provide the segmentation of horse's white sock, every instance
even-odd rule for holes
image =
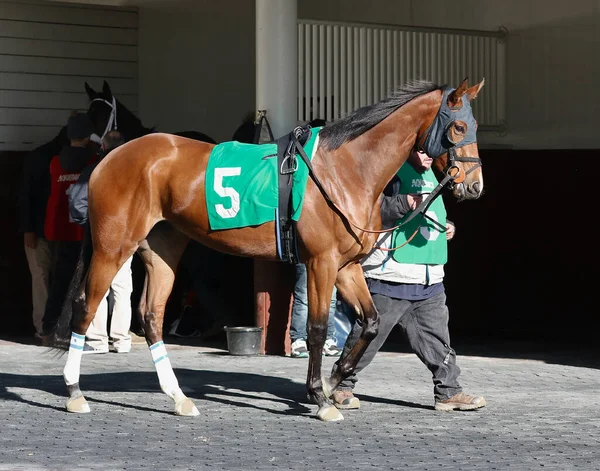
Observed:
[[[66,384],[68,386],[75,384],[79,382],[81,360],[83,352],[85,337],[84,335],[80,335],[72,332],[71,340],[66,364],[63,372],[63,376]]]
[[[163,340],[154,344],[149,347],[152,355],[153,361],[155,365],[161,388],[168,396],[177,401],[185,396],[179,387],[177,379],[174,373]]]

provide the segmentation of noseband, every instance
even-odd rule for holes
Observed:
[[[448,106],[448,96],[455,90],[446,88],[443,94],[442,101],[436,117],[418,142],[418,148],[434,159],[444,154],[448,154],[447,164],[443,171],[446,176],[443,181],[452,187],[456,184],[463,182],[467,175],[482,165],[480,157],[462,157],[457,155],[456,148],[465,146],[476,142],[476,132],[477,124],[473,116],[470,101],[467,95],[462,95],[462,104],[460,108]],[[459,120],[467,125],[465,137],[458,142],[454,142],[450,133],[454,123]],[[472,162],[478,164],[463,173],[455,162]]]
[[[456,184],[462,183],[465,180],[466,176],[483,165],[479,157],[461,157],[456,154],[456,148],[453,146],[448,149],[448,161],[446,166],[442,172],[451,178],[449,185],[451,189]],[[473,162],[477,164],[463,173],[456,164],[456,162]]]
[[[117,124],[117,104],[114,95],[112,98],[112,102],[102,98],[94,98],[91,103],[98,101],[102,102],[109,106],[111,109],[110,115],[105,129],[101,137],[99,137],[95,134],[92,135],[92,139],[100,144],[103,137],[111,131],[118,129]]]

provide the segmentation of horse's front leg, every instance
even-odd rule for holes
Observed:
[[[317,417],[324,421],[336,421],[343,420],[343,416],[339,411],[329,400],[324,392],[321,372],[322,366],[322,353],[327,334],[327,328],[330,304],[337,271],[337,264],[331,260],[323,260],[313,259],[306,262],[307,272],[308,316],[307,331],[309,355],[309,363],[307,379],[307,386],[308,398],[319,406]]]
[[[363,328],[359,339],[351,349],[344,348],[341,356],[334,366],[331,377],[323,382],[325,394],[330,397],[337,386],[346,378],[352,374],[367,348],[378,332],[380,318],[369,291],[363,273],[361,265],[357,263],[348,265],[339,271],[336,285],[338,292],[354,309],[356,313],[363,321]]]

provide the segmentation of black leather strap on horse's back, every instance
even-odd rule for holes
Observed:
[[[293,185],[293,176],[298,166],[296,157],[296,153],[300,151],[304,152],[302,148],[310,137],[310,127],[297,127],[294,131],[276,140],[277,146],[278,191],[278,217],[276,223],[278,228],[278,232],[281,250],[281,259],[289,263],[294,264],[298,263],[296,235],[296,230],[295,223],[292,219],[292,201],[291,197]]]
[[[291,263],[296,263],[295,258],[295,251],[293,246],[294,228],[290,217],[291,197],[293,174],[282,174],[280,170],[284,161],[289,142],[289,137],[285,136],[277,141],[278,194],[278,218],[276,222],[278,226],[278,234],[280,239],[281,255],[282,260]]]

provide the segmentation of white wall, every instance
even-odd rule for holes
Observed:
[[[245,113],[254,111],[255,82],[254,1],[221,0],[217,1],[203,0],[188,2],[175,0],[167,2],[149,0],[144,2],[139,9],[139,97],[140,117],[145,126],[156,126],[158,131],[172,132],[191,130],[206,133],[218,141],[229,140]]]
[[[450,2],[445,0],[303,0],[299,4],[298,18],[363,22],[375,22],[393,24],[491,30],[504,26],[509,30],[507,83],[508,87],[507,112],[509,131],[506,136],[480,135],[481,146],[507,146],[517,148],[600,148],[600,122],[595,112],[600,100],[600,0],[580,0],[568,2],[561,0],[457,0]]]
[[[480,133],[481,147],[548,148],[600,148],[599,122],[594,111],[600,99],[600,0],[580,0],[569,2],[557,0],[396,0],[299,0],[298,18],[494,30],[503,25],[509,30],[507,115],[509,131],[505,136]],[[145,125],[156,125],[159,130],[176,131],[190,128],[213,135],[218,140],[229,139],[245,113],[254,110],[255,79],[254,58],[254,2],[250,0],[147,0],[141,3],[139,18],[139,40],[140,114]]]
[[[124,104],[133,111],[137,112],[138,67],[137,62],[137,11],[129,9],[26,0],[0,0],[0,150],[30,150],[54,138],[65,124],[72,110],[85,110],[88,106],[88,98],[83,84],[87,81],[94,89],[101,89],[103,80],[108,76],[113,91]]]

